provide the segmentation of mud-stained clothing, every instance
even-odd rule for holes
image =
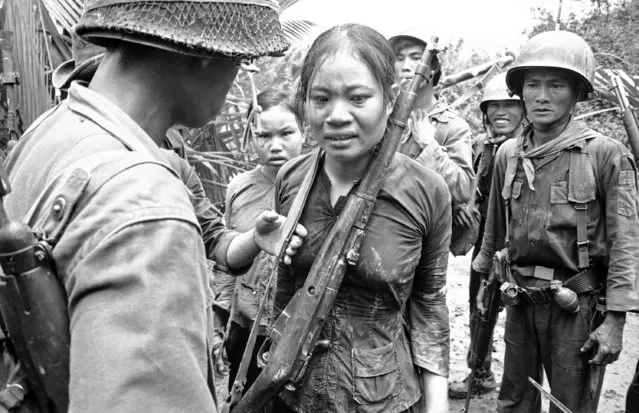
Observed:
[[[23,136],[5,162],[14,190],[5,200],[11,218],[22,219],[43,189],[59,175],[70,173],[75,163],[95,160],[96,165],[108,160],[141,159],[145,162],[122,171],[96,189],[90,181],[87,191],[93,194],[91,198],[84,197],[53,252],[59,276],[67,293],[71,337],[70,356],[69,411],[113,412],[134,412],[217,411],[209,382],[209,338],[212,316],[210,309],[211,297],[205,257],[205,248],[189,193],[152,139],[126,114],[106,98],[74,82],[65,101],[36,121],[36,126]],[[220,264],[226,266],[226,252],[234,234],[224,232],[219,224],[212,224],[218,229],[211,232],[210,245],[216,244],[211,253]],[[122,135],[135,145],[135,151],[129,150],[119,139]]]
[[[572,120],[563,132],[554,140],[546,144],[541,154],[532,157],[525,155],[542,149],[532,147],[532,128],[527,128],[519,139],[505,142],[497,153],[482,249],[472,266],[475,270],[485,273],[489,271],[494,252],[503,248],[508,224],[509,247],[513,276],[519,285],[526,288],[547,286],[548,281],[534,277],[549,271],[555,279],[564,281],[586,268],[579,264],[577,209],[586,204],[589,269],[597,274],[598,282],[604,285],[608,311],[627,311],[635,309],[637,298],[637,268],[639,252],[639,217],[637,213],[637,182],[635,164],[627,150],[621,143],[605,137]],[[589,360],[593,355],[579,351],[587,339],[595,312],[595,291],[579,294],[580,310],[574,314],[560,309],[554,301],[544,304],[523,304],[507,308],[505,369],[499,397],[499,410],[505,412],[539,412],[540,396],[526,382],[526,376],[541,380],[541,365],[545,369],[554,395],[573,411],[594,412],[598,403],[599,391],[591,398],[588,394]],[[509,197],[510,222],[505,222],[505,194]]]
[[[280,395],[293,410],[300,412],[402,412],[417,402],[420,396],[419,367],[446,378],[449,372],[449,321],[445,290],[451,217],[450,196],[444,181],[439,175],[400,154],[396,154],[391,169],[385,179],[366,229],[366,234],[359,251],[360,255],[357,265],[348,267],[334,305],[322,329],[320,340],[330,340],[328,349],[314,353],[302,383],[296,392],[285,391]],[[319,250],[345,204],[347,197],[341,197],[333,207],[330,200],[330,182],[321,164],[299,221],[308,229],[308,234],[289,267],[280,266],[274,312],[278,315],[304,282]],[[281,169],[276,182],[276,201],[279,214],[286,215],[313,161],[313,153],[289,162]],[[357,182],[351,191],[357,189]]]
[[[434,140],[425,146],[417,140],[413,133],[409,130],[405,134],[398,150],[402,153],[437,172],[445,181],[451,194],[453,204],[465,203],[471,198],[474,181],[473,161],[470,128],[467,122],[454,113],[443,100],[439,100],[433,107],[427,116],[428,121],[434,126],[435,131]]]

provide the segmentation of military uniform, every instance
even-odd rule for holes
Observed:
[[[439,100],[429,112],[427,116],[428,121],[434,126],[435,130],[434,140],[425,146],[409,129],[405,134],[398,150],[399,152],[404,154],[435,171],[443,177],[449,189],[454,204],[466,203],[471,198],[473,187],[474,175],[470,128],[466,122],[452,111],[443,100]]]
[[[634,308],[637,298],[637,257],[639,253],[639,217],[637,213],[637,181],[634,161],[621,143],[605,137],[572,120],[555,142],[572,142],[531,159],[534,176],[533,184],[518,159],[531,149],[530,128],[523,137],[505,142],[497,153],[485,232],[481,252],[472,264],[476,271],[486,273],[490,270],[493,254],[503,247],[508,225],[510,259],[514,277],[520,286],[531,289],[548,284],[538,276],[550,273],[554,279],[565,281],[587,268],[597,276],[590,284],[591,291],[579,294],[580,311],[574,315],[564,311],[554,301],[540,299],[538,304],[526,303],[507,307],[505,368],[499,398],[501,412],[536,412],[541,408],[537,392],[526,383],[529,376],[538,381],[542,379],[542,364],[546,370],[553,394],[574,411],[595,412],[599,394],[589,395],[590,367],[587,362],[592,356],[579,351],[588,338],[594,316],[599,284],[603,286],[609,311],[628,311]],[[582,261],[584,244],[578,244],[578,208],[586,204],[587,259],[585,268]],[[514,176],[508,178],[507,169],[509,162],[518,163]],[[509,201],[509,207],[504,204],[504,194]],[[507,207],[510,221],[505,221]]]
[[[71,337],[70,411],[138,411],[141,405],[148,406],[154,411],[215,411],[214,399],[207,383],[209,350],[207,345],[212,319],[209,305],[212,301],[201,233],[188,191],[173,169],[166,165],[166,156],[132,119],[105,98],[78,84],[72,84],[67,100],[37,121],[34,127],[22,137],[6,162],[11,182],[21,182],[6,199],[7,212],[15,219],[22,219],[44,189],[60,174],[68,174],[75,163],[93,159],[86,168],[91,169],[115,157],[145,161],[115,175],[100,188],[89,188],[91,199],[81,198],[81,205],[53,252],[57,270],[68,296]],[[215,259],[225,266],[227,248],[234,235],[215,230]],[[119,138],[133,143],[140,151],[131,152]],[[191,251],[192,255],[186,260],[183,251]],[[167,383],[161,389],[151,383]]]

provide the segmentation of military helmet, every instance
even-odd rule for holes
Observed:
[[[73,30],[71,34],[72,44],[72,59],[65,61],[54,70],[52,74],[52,84],[55,88],[64,90],[68,88],[73,80],[80,80],[89,82],[92,78],[100,63],[105,52],[104,48],[93,44],[86,41],[77,35]]]
[[[488,82],[484,88],[482,99],[480,103],[480,108],[483,114],[486,114],[489,101],[520,101],[520,97],[509,92],[506,82],[506,73],[504,72],[496,75],[490,80]]]
[[[221,55],[232,57],[250,58],[267,55],[279,55],[288,48],[279,19],[279,3],[275,0],[85,0],[84,11],[75,29],[79,35],[95,44],[106,46],[115,40],[121,40],[150,46],[182,54],[206,57]]]
[[[421,26],[411,26],[397,35],[391,37],[387,40],[394,52],[397,53],[396,47],[400,45],[401,41],[406,40],[412,41],[425,47],[433,36],[432,34],[428,32]],[[444,58],[440,53],[437,57],[438,59],[438,63],[433,75],[433,85],[436,86],[442,74],[442,67],[445,63]]]
[[[581,37],[571,32],[563,31],[548,31],[534,36],[525,43],[513,65],[508,70],[506,80],[509,89],[514,93],[520,95],[523,87],[524,74],[527,69],[548,67],[567,70],[575,74],[578,78],[580,83],[578,101],[586,100],[594,90],[593,84],[595,76],[595,59],[591,48]]]

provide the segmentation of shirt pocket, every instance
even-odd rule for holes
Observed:
[[[353,379],[353,398],[359,404],[368,404],[377,403],[398,395],[402,389],[401,379],[399,373],[399,366],[395,349],[393,342],[381,347],[372,349],[364,349],[352,348],[352,355]]]
[[[546,223],[547,229],[565,228],[576,227],[576,219],[573,204],[569,202],[568,191],[568,181],[560,181],[555,183],[551,183],[550,192],[550,207]]]
[[[522,180],[514,180],[512,186],[510,205],[510,209],[512,218],[519,222],[522,222],[523,208],[521,195],[523,182]]]
[[[636,214],[636,204],[637,194],[635,178],[635,172],[629,170],[619,172],[619,183],[617,195],[617,213],[622,216],[629,217]]]

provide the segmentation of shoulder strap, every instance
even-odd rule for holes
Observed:
[[[33,230],[49,242],[52,247],[56,244],[66,228],[73,213],[81,210],[95,193],[110,180],[121,173],[135,166],[148,163],[160,165],[173,173],[165,164],[146,157],[134,156],[128,156],[131,152],[114,151],[105,153],[103,152],[92,155],[73,164],[58,175],[51,182],[39,196],[34,204],[24,217],[23,221],[31,226]]]
[[[578,267],[583,270],[590,266],[589,249],[590,243],[588,239],[587,229],[589,220],[588,213],[589,202],[596,200],[596,183],[592,164],[587,152],[582,152],[574,149],[570,151],[570,160],[568,184],[568,199],[574,206],[576,215],[577,237]]]
[[[278,272],[279,263],[285,253],[286,248],[293,234],[301,215],[317,173],[322,154],[322,150],[318,150],[314,156],[311,166],[305,176],[303,181],[290,209],[283,226],[282,233],[276,247],[278,253],[274,268],[271,271],[264,290],[266,292],[261,299],[243,354],[230,394],[230,405],[233,406],[239,401],[243,393],[249,366],[254,350],[262,316],[265,306],[269,296],[268,292],[273,281]]]

